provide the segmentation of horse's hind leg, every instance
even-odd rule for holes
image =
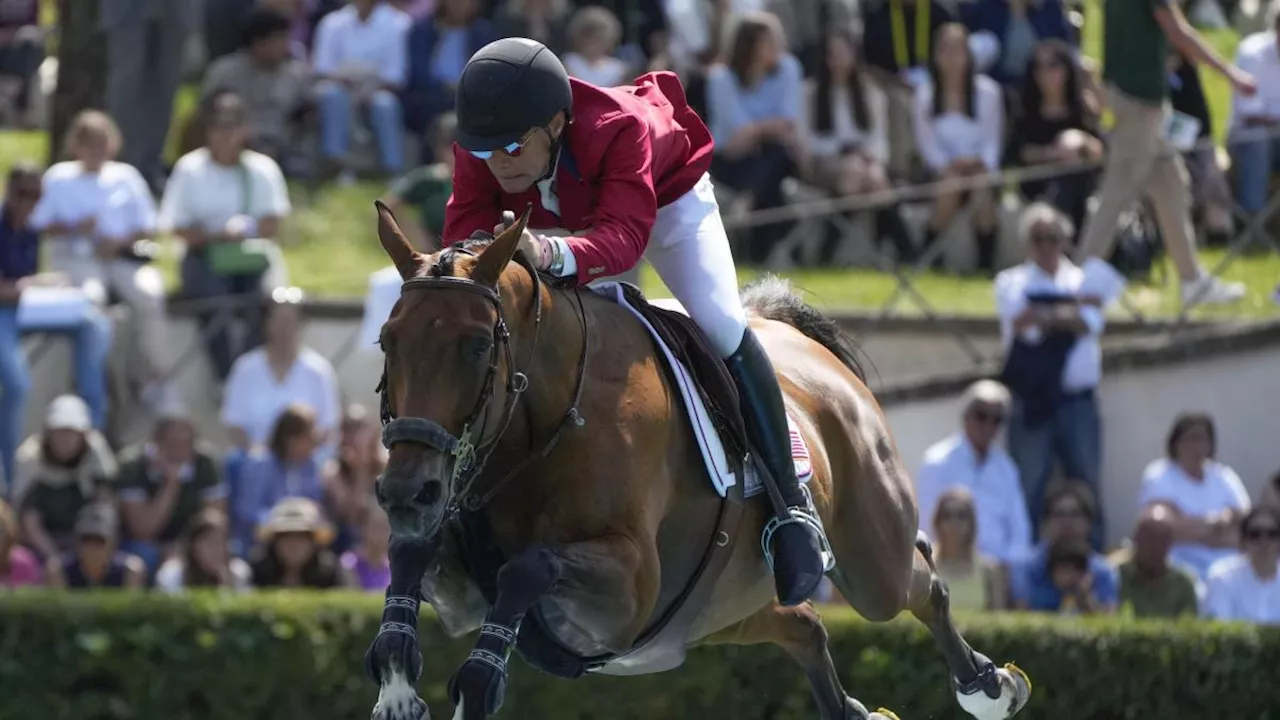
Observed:
[[[847,695],[840,682],[827,646],[828,635],[820,617],[814,607],[808,603],[792,607],[784,607],[775,603],[738,623],[705,639],[701,644],[722,644],[747,645],[768,642],[778,645],[796,660],[810,681],[814,697],[819,707],[821,720],[897,720],[897,716],[883,709],[871,713],[858,701]]]
[[[937,572],[933,561],[931,545],[926,535],[920,533],[916,542],[916,553],[908,607],[913,615],[928,628],[940,647],[952,676],[959,703],[967,712],[980,720],[1005,720],[1014,716],[1027,704],[1031,690],[1030,681],[1022,671],[1011,663],[1000,669],[989,659],[971,648],[954,625],[949,603],[949,591]]]

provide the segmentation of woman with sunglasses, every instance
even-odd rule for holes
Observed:
[[[1280,510],[1267,506],[1259,506],[1245,515],[1240,524],[1241,553],[1218,561],[1211,568],[1206,585],[1204,613],[1209,618],[1280,625]]]
[[[583,284],[631,270],[644,255],[725,361],[739,389],[750,436],[794,517],[810,505],[795,476],[784,405],[775,372],[759,341],[746,324],[733,257],[709,176],[714,144],[710,131],[689,106],[678,77],[668,72],[645,73],[631,85],[605,89],[569,77],[562,63],[543,44],[524,38],[505,38],[484,47],[470,59],[457,85],[457,140],[453,194],[447,207],[443,239],[450,243],[496,227],[504,210],[534,206],[530,227],[567,231],[573,235],[556,237],[527,229],[519,247],[540,271]],[[780,601],[796,605],[812,595],[823,577],[819,535],[805,523],[791,522],[774,534],[775,580]]]
[[[978,530],[974,495],[962,486],[954,486],[942,494],[931,520],[935,551],[935,560],[939,574],[947,584],[952,610],[972,611],[1005,609],[1008,605],[1009,595],[1007,575],[999,563],[979,552],[977,545]]]

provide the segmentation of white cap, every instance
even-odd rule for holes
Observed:
[[[87,432],[92,429],[92,423],[90,411],[84,400],[75,395],[67,394],[55,398],[47,407],[44,424],[46,430],[74,430],[80,432]]]

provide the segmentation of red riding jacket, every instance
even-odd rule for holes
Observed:
[[[443,240],[448,243],[467,238],[478,229],[489,231],[500,222],[502,210],[513,210],[518,216],[529,202],[534,205],[530,225],[535,228],[563,228],[571,232],[587,231],[584,235],[565,238],[575,258],[579,283],[624,272],[637,265],[646,248],[658,208],[667,205],[691,190],[712,164],[713,140],[708,128],[689,106],[679,79],[671,72],[655,72],[639,76],[632,87],[601,88],[572,78],[573,122],[566,127],[559,163],[553,185],[559,204],[559,217],[543,207],[537,186],[516,196],[504,193],[485,163],[455,145],[454,191],[447,205]]]

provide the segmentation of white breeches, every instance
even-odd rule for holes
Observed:
[[[713,348],[723,357],[728,357],[738,349],[747,326],[746,315],[740,299],[738,280],[730,245],[720,214],[710,176],[705,174],[695,187],[674,202],[658,209],[645,256],[667,287],[707,336]]]

